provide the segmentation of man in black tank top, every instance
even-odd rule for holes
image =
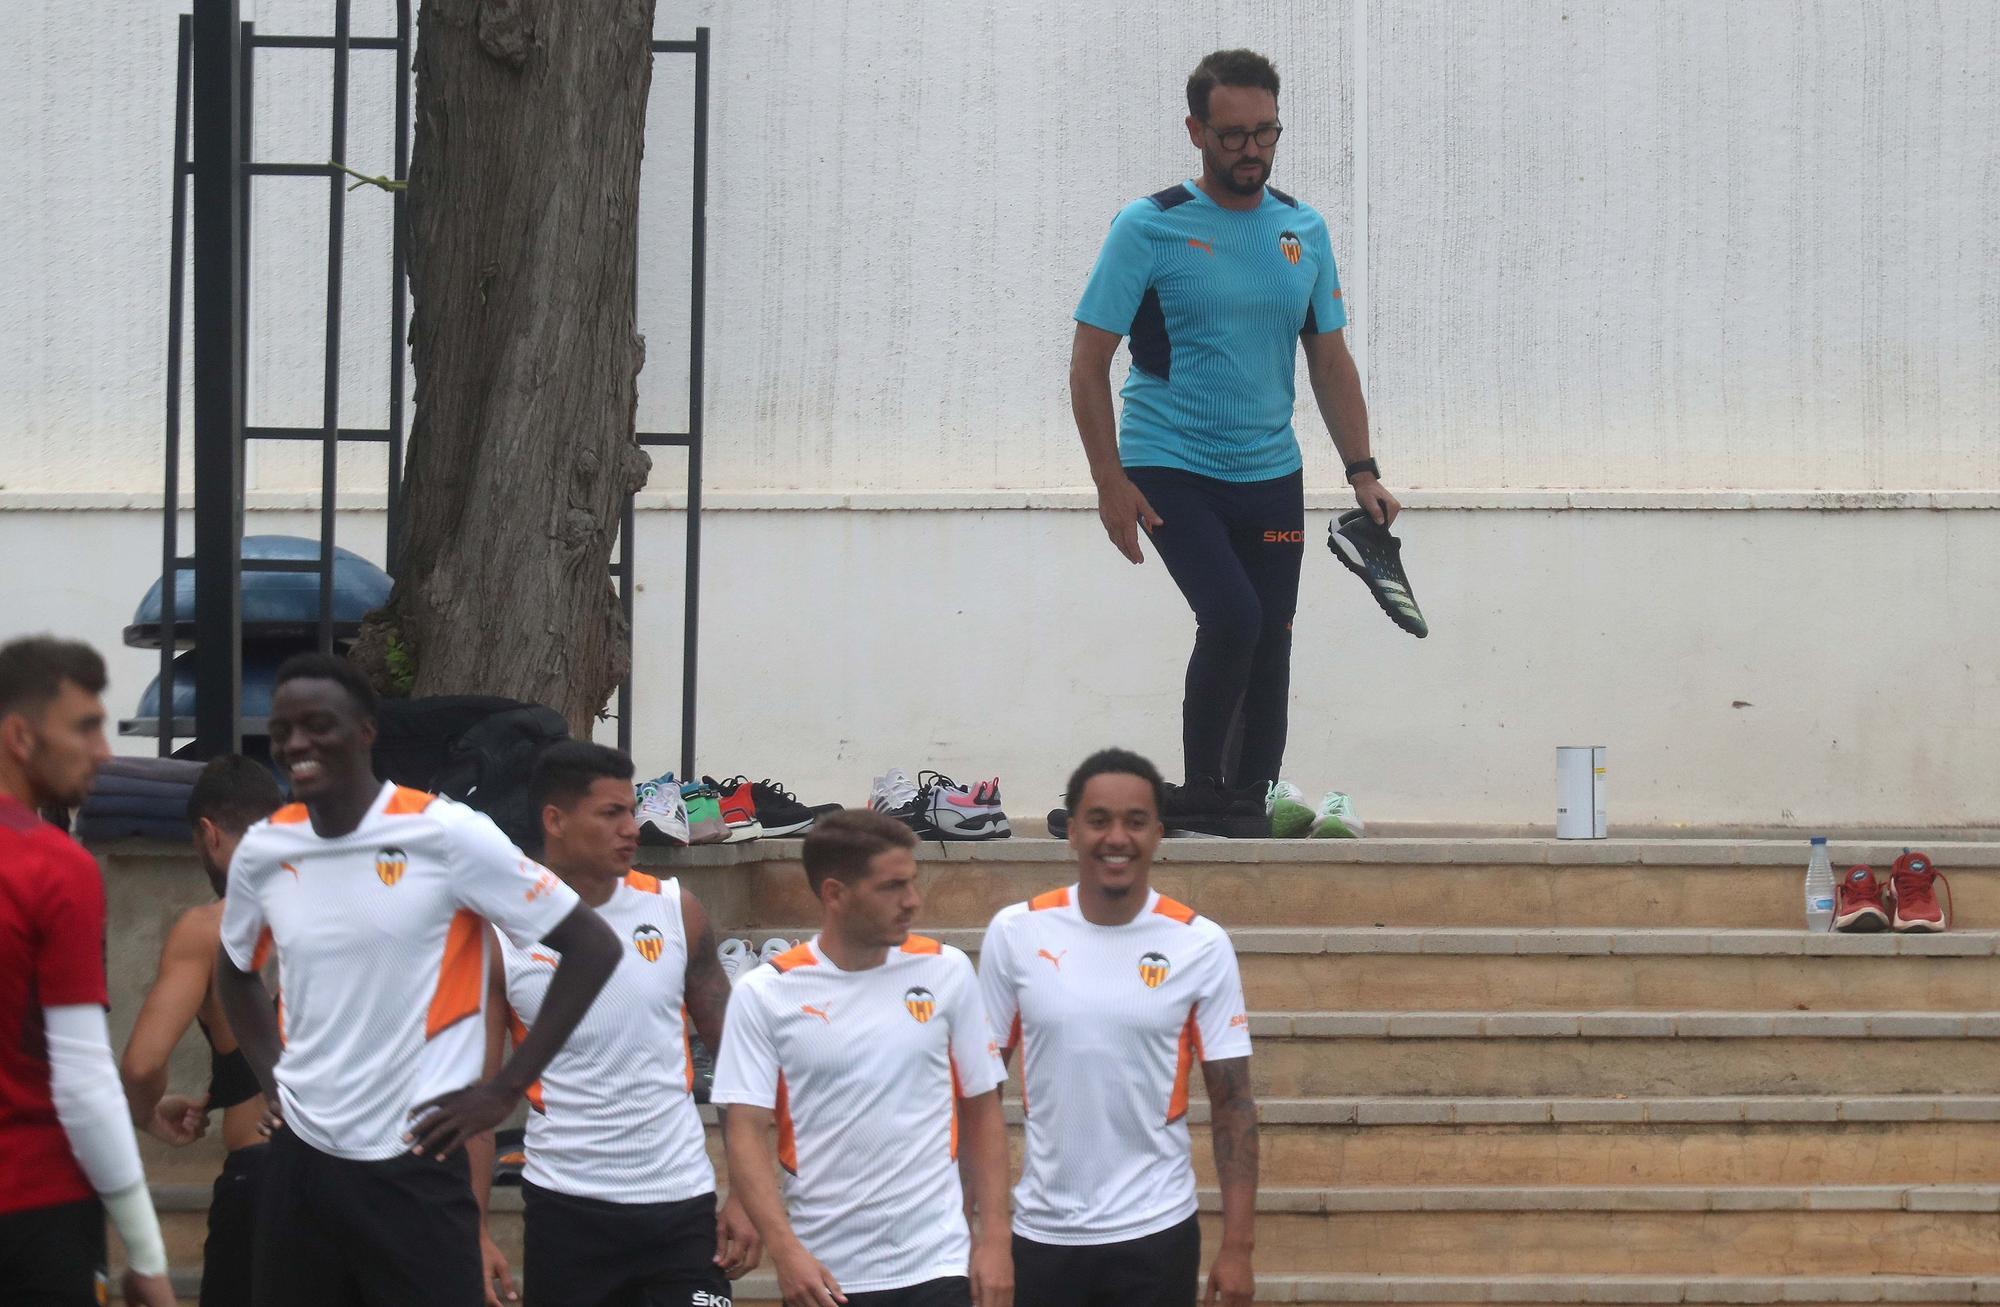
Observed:
[[[229,861],[245,830],[282,805],[283,797],[274,778],[262,765],[234,754],[207,763],[190,797],[188,811],[196,851],[218,899],[184,911],[167,934],[156,979],[138,1015],[122,1061],[121,1074],[136,1126],[176,1148],[194,1143],[208,1132],[210,1113],[221,1111],[226,1157],[212,1192],[199,1301],[202,1307],[234,1307],[250,1303],[251,1251],[264,1139],[259,1126],[265,1108],[254,1073],[238,1047],[211,987]],[[166,1094],[170,1056],[191,1025],[198,1024],[210,1048],[210,1075],[205,1095]]]

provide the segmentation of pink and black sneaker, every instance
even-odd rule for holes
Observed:
[[[976,841],[1011,837],[1011,827],[1001,805],[1000,785],[997,777],[967,786],[960,785],[941,773],[925,772],[920,775],[918,809],[928,818],[933,830],[925,833],[942,840]]]
[[[1884,902],[1885,885],[1877,880],[1871,868],[1864,865],[1857,865],[1850,870],[1836,887],[1835,908],[1832,930],[1844,933],[1878,933],[1889,929],[1891,924],[1890,914]]]

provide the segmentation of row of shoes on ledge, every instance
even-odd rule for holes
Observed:
[[[720,781],[706,775],[697,781],[681,782],[670,772],[635,786],[641,845],[676,847],[704,844],[737,843],[769,836],[800,836],[807,832],[821,814],[839,809],[841,804],[805,805],[792,792],[768,778],[753,782],[741,775]]]
[[[1314,804],[1300,787],[1284,779],[1268,784],[1229,788],[1208,777],[1195,777],[1185,785],[1167,784],[1162,820],[1169,838],[1221,838],[1244,839],[1271,838],[1361,838],[1366,832],[1350,797],[1342,791],[1328,791]],[[1047,816],[1051,836],[1066,838],[1069,816],[1067,809],[1057,808]]]

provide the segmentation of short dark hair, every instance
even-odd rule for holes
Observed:
[[[274,691],[292,680],[321,679],[335,681],[345,690],[359,712],[367,720],[375,720],[378,696],[364,674],[352,663],[333,655],[313,651],[296,654],[286,659],[278,668],[273,684]]]
[[[0,648],[0,717],[16,713],[36,714],[58,696],[65,682],[73,683],[91,695],[101,694],[108,682],[103,658],[86,643],[43,634],[16,639]]]
[[[1264,89],[1277,98],[1281,81],[1274,66],[1266,57],[1246,48],[1217,50],[1206,56],[1189,76],[1186,87],[1186,98],[1190,113],[1202,122],[1208,121],[1210,92],[1218,85]]]
[[[1071,774],[1065,792],[1065,806],[1072,814],[1079,807],[1085,786],[1095,776],[1107,774],[1132,775],[1146,781],[1152,789],[1157,814],[1165,814],[1165,783],[1157,767],[1144,757],[1130,750],[1114,747],[1100,750],[1087,757]]]
[[[204,817],[230,834],[239,836],[255,823],[268,817],[284,804],[284,796],[275,778],[265,766],[240,754],[223,754],[209,761],[198,775],[187,802],[187,817],[191,826]]]
[[[596,780],[609,779],[630,783],[636,773],[632,758],[617,749],[588,741],[570,739],[552,744],[541,753],[534,764],[530,788],[537,811],[546,804],[568,807],[587,795]]]
[[[824,881],[830,878],[850,883],[866,878],[872,858],[891,849],[913,849],[918,842],[915,833],[901,822],[871,809],[840,809],[817,818],[803,841],[801,855],[810,887],[817,896]]]

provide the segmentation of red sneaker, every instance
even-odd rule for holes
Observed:
[[[728,831],[725,842],[739,842],[759,838],[765,833],[757,815],[753,790],[746,777],[738,776],[719,782],[705,776],[702,781],[717,792],[720,810]]]
[[[1949,927],[1949,913],[1941,911],[1933,882],[1944,878],[1937,871],[1928,855],[1920,852],[1906,852],[1893,863],[1891,878],[1893,898],[1893,926],[1897,932],[1943,932]],[[1949,904],[1949,880],[1945,884]]]
[[[1884,885],[1877,880],[1871,868],[1858,864],[1851,869],[1836,887],[1835,908],[1832,930],[1845,933],[1876,933],[1890,928],[1891,918],[1883,899]]]

